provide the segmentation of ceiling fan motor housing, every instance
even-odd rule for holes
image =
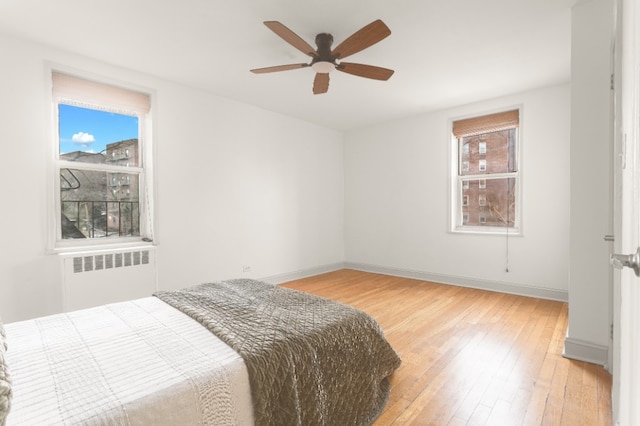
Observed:
[[[318,61],[328,61],[330,62],[335,60],[331,53],[331,48],[333,41],[333,36],[328,33],[321,33],[316,35],[315,41],[317,46]]]
[[[335,58],[331,52],[331,46],[333,42],[333,38],[331,34],[325,33],[319,33],[315,39],[317,47],[317,55],[312,60],[310,65],[316,73],[329,73],[335,69],[336,65]]]

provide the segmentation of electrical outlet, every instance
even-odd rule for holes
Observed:
[[[244,265],[242,268],[242,272],[247,273],[247,272],[251,272],[251,266],[247,265]]]

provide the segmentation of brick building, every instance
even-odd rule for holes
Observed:
[[[463,137],[461,142],[460,173],[463,177],[462,184],[462,216],[463,225],[476,226],[484,226],[513,227],[515,223],[515,179],[503,176],[502,174],[517,171],[516,154],[516,129],[510,129],[495,132]]]

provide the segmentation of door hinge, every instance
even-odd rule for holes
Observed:
[[[610,89],[613,90],[615,89],[615,78],[613,72],[610,76]]]
[[[614,325],[612,322],[610,325],[610,339],[613,340],[614,338]]]

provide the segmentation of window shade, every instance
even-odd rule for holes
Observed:
[[[494,132],[519,127],[519,110],[512,110],[493,114],[455,121],[453,123],[453,135],[458,138],[480,134]]]
[[[52,72],[53,94],[54,101],[62,101],[81,106],[124,113],[133,114],[140,116],[144,115],[150,111],[150,95],[122,88],[80,78],[66,74],[56,72]]]

